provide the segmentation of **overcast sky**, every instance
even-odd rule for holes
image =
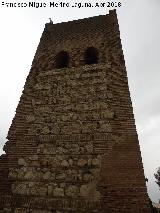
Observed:
[[[128,76],[129,84],[133,105],[139,139],[144,167],[145,175],[149,180],[148,185],[148,191],[149,195],[154,202],[160,200],[160,193],[155,181],[153,174],[160,165],[160,57],[160,0],[120,0],[122,6],[117,9],[118,17],[119,21],[121,38]],[[0,153],[2,153],[2,148],[6,140],[7,133],[15,113],[16,108],[20,98],[26,78],[29,72],[33,58],[46,22],[48,22],[51,17],[54,23],[65,21],[106,14],[109,8],[106,7],[102,8],[60,8],[49,8],[49,1],[40,1],[36,0],[36,3],[41,2],[47,2],[47,7],[43,8],[8,8],[2,5],[2,1],[0,1],[0,89]],[[71,4],[83,2],[90,2],[86,0],[68,0],[67,2]],[[18,2],[28,3],[28,0],[21,1]],[[97,2],[107,2],[102,0],[97,0]],[[17,0],[8,2],[17,3]],[[62,1],[58,0],[54,2],[60,3]],[[89,1],[96,3],[95,0]],[[112,1],[118,3],[117,0]]]

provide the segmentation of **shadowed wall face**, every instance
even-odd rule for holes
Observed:
[[[46,25],[33,62],[32,67],[26,82],[23,93],[10,129],[8,135],[9,142],[5,145],[7,167],[9,175],[8,182],[9,189],[7,196],[2,188],[1,193],[5,199],[1,198],[1,206],[9,206],[7,211],[22,212],[66,212],[84,213],[101,212],[149,212],[149,204],[146,189],[140,152],[129,91],[117,20],[115,11],[111,11],[108,15],[54,25],[50,23]]]

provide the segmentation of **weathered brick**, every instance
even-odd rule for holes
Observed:
[[[116,212],[123,213],[150,213],[149,202],[145,183],[143,167],[133,113],[120,37],[116,11],[110,11],[109,15],[95,17],[64,23],[56,24],[48,23],[45,27],[29,74],[19,103],[7,137],[8,141],[4,147],[6,154],[0,157],[0,180],[0,210],[7,212],[33,212],[42,213],[60,212],[67,213],[71,212],[78,213],[91,213],[95,212],[102,213],[112,213]]]

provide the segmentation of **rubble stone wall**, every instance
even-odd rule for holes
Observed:
[[[27,212],[38,213],[64,213],[121,212],[150,213],[142,163],[129,91],[126,71],[121,44],[117,19],[115,11],[110,11],[109,15],[96,17],[59,24],[46,24],[28,77],[14,118],[8,134],[8,141],[4,148],[7,156],[6,165],[7,186],[3,187],[4,179],[0,178],[0,187],[1,191],[0,204],[6,212],[23,213]],[[68,68],[56,69],[56,55],[63,50],[69,54],[69,63]],[[98,51],[98,64],[85,64],[85,52],[88,47],[95,47]],[[5,164],[0,159],[0,166]],[[5,191],[9,189],[8,195]]]

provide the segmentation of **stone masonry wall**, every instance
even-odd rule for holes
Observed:
[[[109,15],[53,25],[47,23],[43,33],[28,77],[7,138],[9,140],[5,146],[6,156],[6,181],[7,185],[3,188],[4,178],[0,178],[0,206],[3,212],[25,213],[29,212],[36,213],[83,213],[91,213],[96,212],[100,213],[121,212],[146,213],[150,212],[138,139],[136,131],[125,66],[121,44],[117,19],[115,11],[110,11]],[[91,46],[95,47],[99,52],[99,59],[98,64],[85,65],[84,51]],[[70,59],[68,68],[56,69],[55,65],[56,55],[63,50],[68,51]],[[4,165],[0,159],[0,169]]]

